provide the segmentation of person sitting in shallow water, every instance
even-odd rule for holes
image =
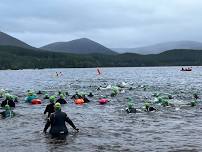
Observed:
[[[7,93],[5,96],[6,97],[4,101],[2,101],[1,106],[2,107],[6,106],[4,105],[9,105],[10,107],[15,108],[15,101],[14,103],[13,99],[11,95]]]
[[[64,95],[62,94],[60,94],[60,98],[56,101],[57,104],[57,102],[61,104],[66,104],[68,102],[64,99]]]
[[[10,117],[11,118],[15,116],[15,114],[11,109],[11,108],[8,104],[6,105],[5,105],[4,109],[6,110],[2,112],[0,112],[0,113],[2,117],[2,118],[6,118]]]
[[[144,106],[145,107],[145,111],[149,112],[152,111],[156,111],[156,109],[154,107],[150,106],[150,105],[147,101]]]
[[[68,130],[66,125],[65,122],[69,123],[71,127],[75,129],[76,131],[80,131],[79,130],[70,119],[67,115],[67,114],[61,111],[61,105],[60,103],[56,103],[55,106],[55,112],[51,114],[50,118],[48,119],[44,128],[43,132],[46,133],[48,128],[51,126],[49,133],[50,134],[52,138],[61,139],[65,139],[68,134]]]
[[[49,100],[50,102],[51,103],[47,105],[45,109],[44,114],[48,113],[48,117],[50,117],[51,113],[54,113],[55,111],[54,104],[55,106],[55,96],[50,96]]]

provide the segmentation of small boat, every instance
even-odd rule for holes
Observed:
[[[192,68],[183,68],[179,71],[192,71]]]

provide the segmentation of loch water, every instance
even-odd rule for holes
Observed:
[[[197,93],[202,99],[202,67],[193,67],[192,72],[184,72],[180,71],[181,67],[136,67],[132,68],[100,68],[101,75],[96,75],[96,68],[51,69],[29,70],[0,70],[0,88],[5,89],[12,94],[19,96],[19,103],[17,103],[15,109],[16,117],[9,119],[0,119],[0,151],[5,152],[61,152],[65,151],[104,152],[115,152],[119,151],[130,152],[143,152],[148,151],[161,152],[182,151],[180,152],[195,151],[202,151],[202,105],[199,100],[196,107],[185,106],[193,100],[193,93]],[[68,124],[69,134],[66,141],[58,141],[50,139],[47,135],[44,135],[42,131],[46,122],[46,118],[43,114],[45,107],[50,101],[44,99],[42,105],[31,105],[24,102],[26,95],[26,91],[30,89],[37,91],[47,92],[50,96],[59,91],[68,92],[71,96],[77,91],[87,93],[91,92],[96,96],[89,98],[92,102],[82,105],[75,105],[70,96],[65,97],[68,102],[68,104],[62,106],[62,110],[67,113],[70,118],[81,131],[77,134]],[[175,98],[168,101],[176,106],[173,107],[163,107],[156,104],[152,105],[158,109],[156,112],[146,112],[142,109],[145,100],[152,102],[154,100],[153,93],[170,94]],[[127,97],[131,97],[135,107],[141,110],[141,112],[128,114],[124,111],[127,106]],[[110,97],[111,89],[106,89],[111,86],[122,85],[122,90],[116,97]],[[104,105],[98,104],[98,98],[107,96],[110,102]],[[38,95],[41,100],[44,95]],[[57,77],[56,72],[61,73]],[[99,86],[102,90],[98,90]]]

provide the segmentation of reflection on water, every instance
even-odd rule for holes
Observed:
[[[11,91],[12,93],[20,96],[20,102],[15,110],[17,116],[12,119],[0,120],[0,143],[1,151],[14,151],[18,152],[37,151],[51,152],[74,151],[107,151],[132,151],[202,151],[202,142],[202,111],[200,108],[200,103],[195,107],[181,107],[182,104],[192,101],[192,94],[196,92],[200,95],[202,83],[202,67],[194,67],[192,72],[180,72],[180,67],[160,67],[156,68],[103,68],[101,76],[96,76],[96,69],[55,69],[8,71],[0,71],[0,87]],[[56,141],[51,139],[46,135],[44,135],[42,131],[45,124],[45,117],[43,114],[44,107],[48,104],[48,100],[43,100],[43,104],[34,106],[23,103],[26,93],[28,89],[47,91],[50,94],[54,94],[59,90],[64,91],[68,91],[71,96],[77,90],[88,93],[91,92],[95,94],[90,103],[80,106],[75,105],[70,98],[70,96],[67,97],[68,104],[63,106],[62,108],[74,122],[76,126],[81,130],[76,134],[72,128],[68,126],[70,134],[65,141]],[[127,114],[125,110],[127,103],[127,97],[132,97],[136,107],[141,109],[144,100],[155,100],[151,95],[156,92],[169,93],[175,98],[171,101],[177,106],[164,108],[156,105],[158,112],[147,113],[143,111],[136,114]],[[98,98],[102,95],[110,95],[110,90],[96,90],[100,86],[114,85],[123,82],[127,82],[128,86],[123,93],[118,94],[116,97],[110,98],[110,102],[105,105],[98,105]],[[58,77],[54,73],[62,71],[63,75]],[[131,90],[127,89],[130,87],[134,88]],[[40,96],[42,100],[43,95]]]

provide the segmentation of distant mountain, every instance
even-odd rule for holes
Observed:
[[[202,43],[193,41],[172,41],[174,42],[159,43],[157,44],[144,47],[132,48],[119,48],[111,49],[120,53],[128,52],[142,54],[157,54],[168,50],[179,49],[189,49],[198,50],[202,50]]]
[[[98,43],[86,38],[80,38],[82,39],[78,39],[66,42],[57,42],[49,44],[40,48],[41,49],[56,52],[62,52],[78,54],[88,54],[93,53],[110,54],[117,54],[117,53]]]
[[[29,49],[33,48],[33,47],[20,40],[17,39],[7,34],[0,31],[0,46],[16,46],[24,48],[29,48]]]
[[[0,46],[0,69],[33,69],[37,68],[41,69],[46,68],[58,68],[93,67],[134,67],[157,66],[202,66],[202,50],[172,50],[168,51],[158,54],[142,55],[131,53],[118,54],[114,55],[98,54],[74,54],[55,52],[41,51],[12,46]]]

